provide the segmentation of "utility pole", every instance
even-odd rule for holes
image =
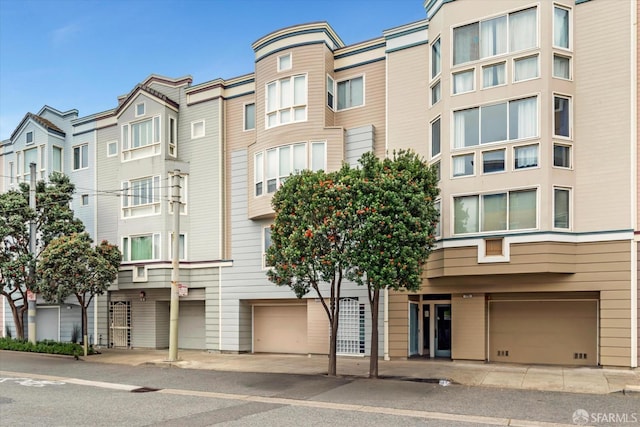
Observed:
[[[36,311],[37,303],[35,294],[32,289],[27,288],[28,319],[28,338],[31,343],[36,344]],[[29,251],[33,259],[29,269],[30,286],[35,285],[35,264],[36,242],[36,228],[35,217],[30,221],[29,236]],[[36,162],[30,162],[30,172],[29,206],[35,213],[36,205]]]
[[[180,235],[180,213],[181,209],[180,194],[180,170],[175,169],[173,174],[172,185],[172,197],[173,219],[172,261],[171,286],[170,313],[169,350],[168,362],[178,361],[178,331],[179,309],[179,257]]]

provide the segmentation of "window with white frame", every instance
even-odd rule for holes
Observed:
[[[73,148],[73,170],[84,169],[88,167],[88,144],[82,144],[84,145],[77,146]]]
[[[177,157],[177,121],[175,117],[169,117],[168,122],[168,154],[173,157]]]
[[[122,182],[122,208],[124,217],[155,214],[160,212],[160,176],[153,176]]]
[[[553,59],[553,76],[557,78],[566,79],[568,80],[571,79],[571,59],[568,57],[554,54]]]
[[[487,88],[495,86],[503,85],[506,83],[505,72],[506,65],[503,61],[502,63],[493,64],[482,67],[483,77],[483,88]]]
[[[122,238],[122,249],[123,261],[145,261],[160,260],[160,233],[149,233],[145,234],[128,236]]]
[[[553,35],[553,45],[560,48],[569,49],[569,10],[565,8],[557,6],[554,6]]]
[[[553,164],[555,167],[566,168],[571,168],[571,146],[563,144],[554,144],[553,149]]]
[[[539,156],[538,154],[539,148],[538,144],[531,144],[533,145],[520,146],[514,147],[514,169],[522,169],[536,167],[538,166],[538,160]]]
[[[505,149],[486,151],[482,153],[483,167],[483,172],[484,174],[500,172],[505,172]]]
[[[452,156],[452,163],[453,177],[460,177],[474,175],[474,160],[475,154],[471,153],[467,154]]]
[[[139,103],[137,103],[135,107],[135,116],[138,117],[143,116],[145,113],[145,103],[143,102]]]
[[[556,95],[554,97],[554,135],[570,138],[570,98],[562,96]]]
[[[161,131],[160,116],[156,116],[151,118],[135,122],[124,124],[121,128],[123,160],[130,160],[142,156],[159,154],[160,150],[159,146],[161,135]]]
[[[454,148],[461,148],[502,141],[536,137],[538,133],[538,124],[537,97],[530,97],[496,104],[454,111]]]
[[[453,94],[457,94],[462,93],[469,92],[474,90],[474,69],[466,70],[461,72],[453,73]]]
[[[266,84],[266,127],[268,128],[293,122],[305,121],[307,108],[307,96],[306,75],[296,75]]]
[[[518,58],[514,59],[514,74],[513,78],[514,82],[516,82],[533,79],[539,77],[538,55],[528,56],[529,57]]]
[[[62,172],[63,170],[63,152],[61,147],[53,146],[52,149],[52,171],[57,172]]]
[[[271,238],[271,228],[271,226],[263,227],[262,240],[262,262],[263,268],[272,267],[267,262],[266,257],[267,251],[269,247],[270,247],[272,243]]]
[[[278,187],[284,183],[291,173],[295,173],[308,168],[315,171],[320,170],[326,170],[326,142],[320,142],[300,143],[277,147],[261,152],[256,153],[254,159],[254,177],[255,195],[258,196],[265,194],[264,182],[266,182],[266,193],[272,193],[276,191]]]
[[[431,46],[431,77],[434,78],[441,72],[441,41],[439,37]]]
[[[37,146],[28,150],[23,151],[24,164],[22,169],[23,171],[23,181],[29,183],[30,181],[30,163],[36,163],[37,165],[38,159],[38,151]]]
[[[16,176],[17,182],[20,182],[21,178],[22,160],[22,156],[21,158],[22,152],[17,152],[16,155]]]
[[[89,204],[89,195],[87,194],[83,194],[81,197],[81,205],[84,206],[88,206]]]
[[[441,153],[441,120],[439,116],[436,120],[431,123],[431,157],[435,157]]]
[[[439,159],[438,161],[433,163],[431,166],[435,173],[436,178],[438,182],[441,180],[441,162]]]
[[[442,218],[441,209],[441,200],[436,200],[434,203],[434,207],[437,213],[437,217],[436,222],[434,229],[434,236],[436,237],[440,237],[441,235],[441,222]]]
[[[453,66],[503,54],[509,52],[514,52],[537,47],[537,9],[533,7],[528,9],[461,26],[453,29]]]
[[[34,141],[34,132],[32,131],[30,131],[26,133],[26,138],[25,143],[28,144],[32,144]]]
[[[291,53],[287,53],[287,54],[279,56],[278,59],[277,64],[278,64],[277,68],[278,72],[284,71],[288,70],[292,68],[292,55]]]
[[[185,234],[181,233],[179,236],[179,260],[186,260],[186,239]],[[173,235],[174,235],[171,231],[168,235],[169,248],[168,249],[169,259],[173,259]]]
[[[441,84],[439,80],[436,84],[431,87],[431,104],[434,105],[441,100]]]
[[[527,189],[488,194],[454,197],[454,234],[462,234],[479,232],[516,230],[537,228],[537,189]]]
[[[570,189],[566,188],[554,187],[554,221],[553,219],[554,228],[570,229]]]
[[[255,129],[255,103],[244,104],[244,126],[243,130],[248,131],[246,130],[251,130]]]
[[[340,81],[337,82],[337,109],[338,111],[355,107],[362,106],[364,103],[364,76],[358,77]]]
[[[200,121],[195,121],[191,123],[191,139],[195,139],[200,138],[205,136],[205,120],[198,120]]]
[[[117,155],[118,153],[118,142],[116,141],[112,141],[108,143],[107,144],[107,157],[112,157]]]
[[[327,82],[326,80],[327,88],[327,106],[331,108],[335,107],[334,106],[334,102],[335,84],[334,80],[331,76],[327,75]]]
[[[46,146],[41,144],[38,148],[39,156],[40,158],[38,163],[40,175],[39,178],[41,179],[45,179],[46,169]]]

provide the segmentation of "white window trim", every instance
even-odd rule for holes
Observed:
[[[476,91],[476,66],[471,68],[457,70],[451,74],[451,96],[456,96]],[[472,88],[469,90],[454,93],[455,89],[455,75],[463,73],[467,73],[471,72],[473,76],[472,79]]]
[[[573,112],[573,96],[557,92],[553,92],[551,99],[551,111],[553,112],[552,121],[552,132],[553,139],[557,139],[567,141],[573,141],[573,119],[574,121]],[[569,101],[568,104],[569,112],[568,116],[569,124],[569,136],[557,135],[555,133],[555,98],[557,97],[566,99]]]
[[[573,37],[573,33],[572,29],[574,28],[573,15],[574,17],[573,8],[564,4],[554,3],[551,9],[551,16],[552,30],[551,34],[553,48],[566,52],[572,52],[573,50],[572,46],[574,46]],[[568,11],[569,21],[568,48],[563,47],[553,44],[553,37],[555,30],[555,7]]]
[[[147,282],[148,280],[148,269],[146,265],[133,265],[131,269],[132,273],[132,282]],[[138,276],[138,269],[142,269],[143,273],[144,273],[143,276]]]
[[[477,175],[478,170],[476,158],[476,151],[470,152],[457,152],[451,156],[451,179],[461,179],[473,177]],[[473,158],[472,162],[473,166],[473,173],[466,175],[454,176],[454,158],[467,156],[472,154]]]
[[[15,162],[11,161],[7,163],[9,164],[8,165],[9,177],[8,175],[10,185],[15,183],[16,181],[15,168],[14,163]]]
[[[434,237],[437,238],[442,238],[443,223],[442,218],[442,210],[443,206],[441,198],[436,198],[434,201],[434,208],[438,203],[440,207],[438,211],[439,213],[439,221],[434,230]]]
[[[334,97],[335,109],[336,112],[342,112],[358,108],[365,107],[366,105],[366,78],[364,73],[360,74],[338,80],[334,80],[335,88],[334,93],[337,95]],[[337,100],[338,96],[338,84],[342,82],[354,80],[362,77],[362,104],[360,105],[350,107],[341,109],[338,109],[338,102]]]
[[[81,143],[83,144],[79,144],[72,147],[72,170],[75,171],[84,170],[89,168],[89,144],[87,143]],[[75,168],[75,151],[77,147],[79,149],[80,157],[80,166],[79,168]],[[82,148],[86,146],[87,154],[87,164],[86,166],[82,166]]]
[[[166,138],[167,142],[167,154],[172,157],[177,157],[178,153],[177,151],[178,147],[178,132],[177,117],[173,116],[174,115],[169,115],[167,119],[167,134]],[[173,134],[174,141],[172,142],[170,141]],[[173,153],[170,152],[173,147]],[[173,126],[171,125],[173,121]]]
[[[137,120],[125,123],[120,126],[120,130],[122,161],[127,161],[136,160],[140,158],[148,157],[160,154],[160,146],[162,139],[162,119],[160,115],[146,117],[141,120]],[[133,139],[133,125],[146,121],[151,121],[152,134],[150,143],[139,147],[132,147]],[[154,122],[157,118],[158,122],[159,135],[156,135]],[[148,154],[134,157],[134,153],[144,153],[148,152]]]
[[[479,90],[485,90],[492,89],[498,87],[506,86],[508,82],[507,75],[508,71],[507,62],[508,61],[504,60],[503,61],[499,61],[487,64],[484,64],[481,66],[480,73],[482,77],[480,78],[481,82],[481,86]],[[484,68],[495,66],[500,64],[504,65],[504,83],[485,87],[484,82]]]
[[[569,54],[566,54],[566,52],[556,53],[554,52],[552,56],[552,77],[558,79],[566,81],[573,81],[573,56]],[[568,79],[560,76],[555,75],[554,70],[554,65],[555,61],[554,61],[556,56],[568,59],[569,61],[569,77]]]
[[[569,186],[557,185],[553,185],[551,197],[552,201],[551,220],[552,229],[562,231],[569,231],[573,229],[573,204],[573,187]],[[565,190],[569,192],[569,203],[568,208],[569,210],[568,215],[569,227],[567,228],[555,227],[555,190]]]
[[[552,167],[557,169],[564,170],[574,170],[574,147],[572,143],[563,141],[558,141],[560,142],[553,141],[551,149]],[[555,165],[554,158],[555,154],[554,149],[556,145],[564,146],[565,147],[569,147],[569,161],[570,167],[559,166]]]
[[[31,145],[35,143],[35,132],[33,131],[28,131],[26,132],[25,133],[25,145]],[[31,135],[31,141],[29,141],[29,135]]]
[[[277,58],[277,72],[281,72],[291,70],[293,66],[293,63],[292,52],[288,52],[288,53],[281,55],[280,54]],[[287,68],[281,68],[281,60],[288,56],[289,58],[289,67]]]
[[[498,148],[487,150],[481,151],[480,156],[482,159],[482,170],[480,171],[480,175],[494,175],[504,173],[508,171],[508,154],[507,149],[503,147],[504,148]],[[503,160],[504,162],[504,166],[503,170],[499,171],[488,172],[484,172],[484,153],[495,152],[497,151],[504,151],[504,156]]]
[[[429,127],[429,152],[430,160],[439,159],[442,155],[442,146],[443,148],[442,139],[442,118],[439,114],[435,119],[430,122]],[[433,124],[439,120],[440,122],[440,148],[437,154],[433,155]]]
[[[191,139],[197,139],[202,138],[206,136],[206,123],[204,119],[193,121],[192,121],[190,125],[191,133]],[[200,124],[198,123],[202,123],[202,135],[195,135],[194,131],[195,129],[195,125]]]
[[[255,102],[247,102],[243,104],[243,132],[255,131],[256,129],[256,111],[257,111]],[[254,123],[252,128],[246,128],[246,109],[248,105],[253,105],[254,107]]]
[[[161,203],[162,199],[161,178],[159,175],[152,175],[123,181],[122,180],[121,187],[122,194],[121,199],[121,218],[124,219],[158,215],[162,214]],[[152,200],[158,200],[133,206],[131,200],[134,196],[131,194],[132,188],[131,182],[138,181],[151,178],[151,188],[153,191],[152,196]],[[155,194],[154,185],[156,178],[158,182],[157,189],[157,194]],[[124,186],[125,182],[127,184],[126,193]],[[140,212],[144,212],[136,214],[136,212]]]
[[[184,257],[179,257],[179,261],[184,261],[188,260],[187,245],[187,234],[182,232],[178,234],[183,237],[183,247]],[[167,250],[169,260],[173,260],[172,245],[172,235],[173,233],[171,231],[167,233],[168,251]]]
[[[439,79],[442,73],[442,52],[443,44],[439,33],[434,39],[433,43],[429,44],[429,71],[428,73],[430,77],[430,82],[434,82],[435,80]],[[440,70],[434,75],[432,75],[433,65],[433,46],[438,42],[440,42]]]
[[[118,141],[116,140],[112,140],[114,141],[109,141],[106,143],[107,151],[106,156],[109,157],[116,157],[118,154]],[[115,144],[116,149],[114,154],[110,154],[109,151],[109,147],[113,144]]]
[[[88,194],[84,193],[86,194],[81,194],[80,199],[80,205],[83,207],[89,206],[89,194]],[[86,197],[87,202],[86,204],[84,203],[85,199]]]
[[[431,106],[433,106],[439,103],[442,99],[442,89],[441,80],[435,80],[431,85],[430,87],[429,100]],[[433,103],[433,92],[434,88],[438,85],[440,85],[440,95],[437,101]]]
[[[326,87],[327,93],[326,106],[332,110],[335,111],[336,98],[336,83],[334,77],[328,74],[327,73]],[[331,95],[332,102],[330,104],[328,97],[330,93]],[[331,84],[329,84],[329,79],[331,82]]]
[[[540,56],[537,52],[533,54],[515,57],[512,60],[512,82],[513,84],[534,80],[541,78],[541,65]],[[536,77],[529,78],[520,80],[516,80],[515,76],[516,70],[516,61],[530,58],[534,58],[533,57],[537,58],[537,64]]]
[[[161,237],[161,233],[150,232],[148,233],[143,233],[127,235],[121,237],[121,247],[124,249],[123,254],[126,252],[128,259],[122,261],[125,263],[141,264],[147,262],[157,261],[161,259],[161,253],[155,253],[155,250],[157,247],[160,252],[162,247]],[[145,260],[139,260],[131,261],[131,248],[132,238],[138,237],[142,237],[145,236],[152,236],[152,258]],[[125,239],[127,239],[126,248],[125,245]]]
[[[302,73],[300,74],[295,74],[271,81],[265,84],[265,109],[264,111],[265,129],[271,129],[280,126],[284,126],[296,123],[306,122],[308,119],[309,99],[308,84],[309,84],[308,73]],[[304,92],[305,92],[305,104],[295,104],[294,99],[293,99],[290,107],[281,107],[280,88],[281,81],[288,80],[291,82],[292,92],[292,97],[295,98],[295,77],[304,76],[305,80]],[[276,88],[277,105],[275,110],[269,111],[267,110],[269,97],[268,96],[268,87],[275,82]],[[281,112],[288,109],[291,113],[291,120],[285,123],[280,123]],[[305,118],[300,120],[295,120],[295,108],[300,108],[304,105]],[[276,114],[276,124],[269,126],[269,115],[274,113]]]
[[[145,116],[146,112],[146,106],[145,102],[138,102],[140,103],[136,103],[134,109],[134,114],[136,118]],[[141,105],[142,107],[142,114],[140,114],[138,113],[138,109]]]
[[[511,170],[514,172],[528,171],[542,168],[541,167],[541,148],[539,143],[526,143],[524,144],[518,144],[512,146],[512,162],[510,162],[511,166]],[[515,166],[516,156],[515,152],[517,148],[525,147],[529,146],[533,146],[537,146],[538,152],[537,165],[530,167],[516,168]]]

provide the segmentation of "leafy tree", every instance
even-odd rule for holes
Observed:
[[[434,243],[434,231],[439,214],[433,203],[439,192],[436,173],[413,152],[401,151],[391,157],[380,160],[371,153],[365,153],[360,160],[361,168],[353,171],[352,197],[353,203],[351,211],[354,219],[353,238],[355,245],[351,248],[349,259],[354,268],[349,271],[348,278],[359,284],[367,286],[372,319],[370,366],[370,377],[378,377],[378,319],[380,291],[386,289],[416,291],[420,290],[422,267]]]
[[[267,273],[269,280],[280,286],[289,286],[299,299],[313,290],[318,296],[326,313],[330,324],[329,375],[336,376],[336,343],[338,327],[340,295],[342,280],[348,267],[348,259],[350,240],[348,217],[345,213],[351,203],[348,188],[339,182],[342,176],[349,171],[347,167],[332,173],[306,171],[290,176],[274,195],[272,202],[276,215],[271,231],[271,245],[267,250],[266,261],[272,268]]]
[[[60,235],[84,231],[84,226],[79,220],[74,218],[73,213],[69,206],[74,188],[68,177],[59,173],[53,173],[49,179],[49,183],[40,180],[36,185],[36,209],[29,208],[29,185],[21,183],[19,189],[0,194],[0,294],[6,297],[12,311],[17,338],[24,339],[24,327],[23,323],[24,313],[27,309],[27,290],[35,290],[36,285],[35,266],[41,252],[52,240]],[[29,221],[35,221],[36,237],[36,251],[32,254],[29,249]]]
[[[82,331],[85,356],[87,355],[88,335],[87,309],[95,296],[103,294],[112,282],[116,279],[121,259],[121,254],[118,248],[105,241],[94,247],[91,239],[87,233],[64,235],[52,241],[42,253],[37,269],[40,279],[37,288],[46,300],[52,302],[60,302],[69,296],[75,295],[82,309]]]

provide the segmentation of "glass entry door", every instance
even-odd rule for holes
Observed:
[[[419,308],[418,303],[410,302],[409,311],[409,356],[411,356],[419,354]]]
[[[451,304],[435,304],[435,357],[451,357]]]

